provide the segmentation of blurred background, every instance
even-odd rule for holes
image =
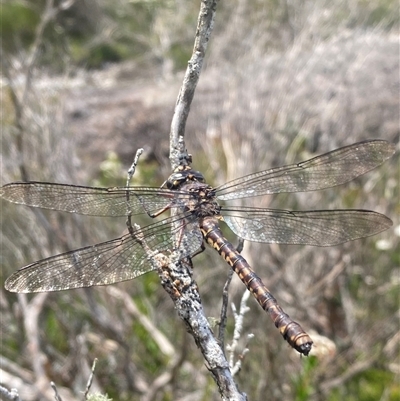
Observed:
[[[1,126],[1,185],[20,179],[97,186],[124,186],[128,169],[139,146],[145,149],[132,184],[160,186],[169,174],[169,129],[176,98],[193,45],[199,1],[93,1],[4,1],[0,9],[2,25]],[[300,161],[360,140],[378,138],[399,143],[399,4],[396,0],[304,1],[233,0],[220,2],[206,60],[187,125],[186,144],[194,159],[193,167],[203,172],[210,184],[216,185],[252,172]],[[241,359],[244,347],[250,348],[235,379],[251,400],[396,400],[400,399],[399,244],[399,158],[397,154],[383,166],[342,187],[313,193],[284,195],[245,200],[246,205],[302,210],[311,209],[362,208],[384,213],[395,222],[392,228],[376,236],[329,248],[245,243],[244,255],[287,312],[307,330],[315,342],[312,356],[303,358],[288,346],[263,310],[251,297],[235,359]],[[81,400],[94,358],[99,358],[92,388],[116,400],[219,400],[218,392],[200,354],[160,284],[156,272],[131,281],[106,287],[30,295],[15,295],[0,288],[1,328],[0,385],[17,388],[23,401],[54,399],[49,382],[54,381],[64,400]],[[94,218],[35,210],[1,201],[1,284],[17,268],[51,255],[120,236],[125,227],[125,219]],[[222,291],[229,269],[216,252],[209,249],[194,259],[194,272],[207,316],[219,318]],[[235,277],[230,289],[230,300],[238,306],[245,288]],[[226,343],[232,340],[234,320],[229,309]],[[236,239],[225,229],[225,234],[235,243]]]

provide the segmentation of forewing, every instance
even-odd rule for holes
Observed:
[[[135,230],[132,234],[127,234],[119,238],[47,258],[24,267],[18,270],[7,279],[5,285],[6,289],[13,292],[39,292],[64,290],[68,289],[110,284],[132,279],[155,269],[149,260],[160,252],[165,253],[174,249],[179,249],[181,258],[188,256],[196,252],[200,246],[202,239],[197,236],[186,233],[187,216],[168,218],[146,227]],[[185,242],[179,241],[175,238],[181,236],[182,229],[184,234]]]
[[[101,216],[125,216],[130,213],[133,215],[142,213],[153,214],[165,207],[174,207],[182,203],[188,195],[183,193],[162,188],[135,187],[123,188],[125,187],[103,188],[89,187],[54,183],[32,182],[19,182],[7,184],[0,189],[0,197],[13,203],[86,215]]]
[[[332,246],[360,238],[371,236],[387,229],[394,223],[384,215],[372,211],[360,210],[328,210],[306,211],[291,211],[272,209],[235,208],[223,211],[224,220],[236,235],[246,240],[257,242],[288,244],[304,244],[316,246]]]
[[[228,200],[268,194],[313,191],[336,186],[347,182],[375,168],[391,157],[395,151],[395,145],[382,140],[373,140],[358,143],[344,147],[300,163],[272,169],[245,176],[222,185],[216,189],[217,198],[221,200]]]

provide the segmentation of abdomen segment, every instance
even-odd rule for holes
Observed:
[[[312,345],[312,340],[299,324],[291,319],[284,311],[270,292],[243,257],[239,254],[233,246],[223,235],[219,227],[217,218],[207,218],[202,219],[200,228],[205,239],[226,261],[238,275],[247,288],[253,295],[262,308],[268,313],[284,338],[292,347],[305,356],[309,355]]]

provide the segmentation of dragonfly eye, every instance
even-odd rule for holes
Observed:
[[[192,170],[187,172],[189,173],[187,179],[188,180],[193,181],[197,181],[203,183],[205,182],[205,178],[204,177],[201,173],[197,171]]]
[[[181,172],[176,172],[172,174],[171,174],[166,183],[168,189],[176,189],[186,181],[186,174],[185,174]]]
[[[167,188],[170,189],[176,189],[186,182],[193,181],[195,181],[203,183],[205,182],[204,176],[199,172],[194,170],[188,169],[189,170],[181,171],[177,171],[170,175],[170,176],[166,182]]]

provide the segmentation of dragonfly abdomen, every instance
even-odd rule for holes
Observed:
[[[217,218],[211,217],[207,217],[202,219],[200,226],[201,231],[207,243],[217,250],[218,252],[232,268],[256,299],[260,305],[270,316],[276,326],[286,341],[296,350],[306,356],[309,354],[312,344],[312,340],[299,324],[291,319],[283,310],[257,274],[252,269],[245,259],[238,252],[233,246],[223,235],[219,227]]]

